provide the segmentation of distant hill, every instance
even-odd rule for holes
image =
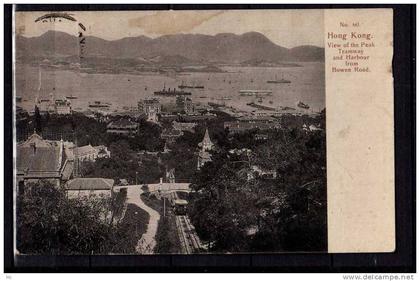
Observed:
[[[323,61],[324,59],[324,50],[325,49],[314,46],[304,45],[306,46],[300,46],[290,49],[290,53],[292,57],[293,57],[298,61]]]
[[[250,32],[239,35],[228,33],[217,34],[213,36],[197,34],[186,34],[166,35],[153,39],[145,36],[131,37],[110,41],[91,36],[86,37],[86,42],[84,52],[84,57],[101,57],[117,59],[135,59],[139,62],[150,63],[180,64],[215,63],[240,63],[253,61],[284,62],[324,61],[324,49],[313,46],[301,46],[290,49],[276,45],[261,33]],[[63,32],[49,31],[40,36],[27,38],[20,36],[16,36],[16,53],[18,58],[45,58],[79,56],[78,38]]]

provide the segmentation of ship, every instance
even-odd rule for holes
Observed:
[[[216,108],[219,107],[223,107],[226,105],[223,103],[218,103],[212,102],[208,102],[208,105]]]
[[[263,105],[257,104],[253,102],[249,103],[247,103],[247,105],[258,109],[263,110],[276,111],[276,108],[271,107]]]
[[[283,76],[281,79],[277,79],[277,75],[276,78],[273,80],[267,80],[267,83],[279,84],[284,83],[291,83],[291,81],[283,78]]]
[[[92,104],[90,101],[88,107],[93,108],[109,108],[110,106],[110,104],[108,103],[104,103],[100,101],[94,101]]]
[[[70,96],[66,96],[67,99],[76,99],[79,97],[71,95]]]
[[[169,96],[186,95],[191,95],[191,92],[187,92],[182,90],[177,90],[174,87],[172,91],[170,88],[166,89],[165,85],[163,89],[159,91],[155,91],[154,94],[154,95],[163,96]]]
[[[309,109],[310,107],[310,106],[300,101],[297,103],[298,108],[299,107],[305,109]]]
[[[184,82],[182,81],[181,85],[178,86],[179,89],[204,89],[204,86],[198,85],[194,86],[190,85],[184,85]]]
[[[265,95],[271,95],[272,93],[272,91],[270,90],[240,90],[239,92],[241,96],[248,96]]]
[[[283,111],[287,111],[296,110],[296,109],[291,107],[285,106],[280,106],[279,109]]]

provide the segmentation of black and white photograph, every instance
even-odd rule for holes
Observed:
[[[14,247],[16,255],[128,255],[328,252],[327,219],[326,111],[325,92],[324,14],[322,9],[287,10],[51,11],[16,11],[14,15],[13,109],[14,115],[14,202],[15,206]]]

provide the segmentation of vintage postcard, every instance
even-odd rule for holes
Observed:
[[[358,252],[392,252],[395,246],[392,45],[392,9],[274,9],[266,10],[70,11],[14,11],[14,90],[15,250],[17,255],[197,254],[321,252],[339,253]]]

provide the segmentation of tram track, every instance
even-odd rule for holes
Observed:
[[[184,215],[185,216],[176,216],[176,222],[178,234],[181,243],[183,254],[188,254],[197,253],[201,251],[202,249],[201,243],[199,238],[196,233],[195,230],[188,217]]]

